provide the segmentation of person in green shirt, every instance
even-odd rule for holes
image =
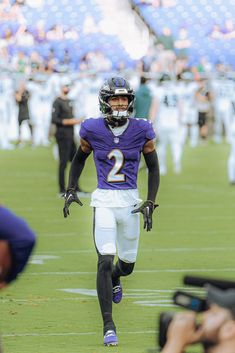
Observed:
[[[137,90],[136,91],[134,107],[135,115],[136,118],[142,118],[147,120],[149,117],[149,113],[151,105],[152,99],[151,91],[147,84],[148,79],[143,76],[140,79],[140,84]]]

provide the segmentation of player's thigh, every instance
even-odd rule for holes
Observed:
[[[116,222],[114,213],[113,208],[103,208],[99,207],[94,209],[94,239],[95,245],[98,251],[102,255],[116,255]]]
[[[117,228],[117,239],[118,257],[122,260],[126,262],[135,262],[136,260],[138,249],[140,230],[140,217],[139,213],[133,214],[131,212],[133,209],[133,207],[127,207],[122,210],[123,215],[122,216],[122,221],[119,221]]]

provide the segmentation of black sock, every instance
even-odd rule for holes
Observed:
[[[119,259],[118,260],[113,268],[112,275],[112,279],[113,287],[117,285],[120,285],[120,277],[122,276],[126,276],[132,273],[135,263],[127,263]]]
[[[99,255],[98,265],[97,280],[97,291],[101,312],[103,320],[104,328],[104,334],[108,330],[112,330],[116,331],[115,325],[112,318],[112,290],[113,286],[112,281],[112,274],[113,262],[114,256],[110,255]]]

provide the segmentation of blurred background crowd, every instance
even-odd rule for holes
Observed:
[[[175,173],[181,172],[181,158],[187,138],[191,147],[196,147],[211,137],[215,143],[227,142],[231,144],[231,152],[228,164],[229,181],[235,184],[235,132],[235,92],[234,55],[235,51],[234,0],[227,1],[191,0],[118,0],[76,0],[72,3],[68,0],[1,0],[0,5],[0,149],[13,149],[29,141],[34,146],[49,146],[53,132],[51,117],[53,101],[60,95],[61,85],[69,85],[69,97],[73,102],[74,116],[80,118],[96,117],[100,115],[98,105],[98,91],[104,79],[112,74],[123,76],[128,79],[136,92],[135,117],[151,119],[155,125],[158,137],[161,174],[166,174],[167,170],[165,158],[167,143],[171,144]]]

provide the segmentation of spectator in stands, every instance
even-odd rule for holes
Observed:
[[[161,71],[174,73],[173,72],[173,64],[176,58],[176,56],[174,50],[174,38],[172,34],[171,29],[168,27],[163,27],[162,33],[158,36],[157,43],[156,43],[159,48],[159,46],[163,49],[160,53],[159,60],[161,63]]]
[[[45,24],[43,20],[39,20],[36,24],[36,25],[32,32],[36,43],[39,44],[46,42],[47,38],[45,26]]]
[[[77,31],[76,28],[75,28],[72,26],[70,27],[66,29],[65,28],[64,34],[64,38],[66,39],[75,41],[78,40],[79,36]]]
[[[149,114],[152,101],[152,96],[150,88],[148,86],[148,80],[146,77],[142,76],[140,79],[140,84],[136,91],[134,105],[135,117],[146,119],[146,120],[149,119]]]
[[[176,39],[174,43],[174,47],[176,48],[176,53],[178,58],[183,59],[187,58],[188,56],[188,51],[191,46],[191,42],[189,38],[188,37],[188,32],[186,28],[185,27],[181,27],[178,34],[178,38]]]
[[[10,0],[2,0],[1,4],[0,5],[0,17],[1,21],[16,22],[22,24],[26,22],[21,10],[20,6],[16,2],[12,4],[11,4]]]
[[[34,51],[30,54],[29,59],[29,64],[31,71],[32,74],[36,72],[40,69],[43,64],[43,60],[42,58],[37,51]]]
[[[223,39],[223,34],[221,29],[219,25],[215,23],[212,28],[208,35],[209,38],[214,39]]]
[[[3,37],[4,40],[7,46],[11,45],[15,43],[15,38],[13,33],[11,29],[9,28],[11,27],[7,27],[4,32]]]
[[[228,18],[225,22],[225,27],[226,28],[222,29],[223,34],[223,38],[227,40],[234,39],[235,37],[235,29],[233,20],[229,19]]]
[[[29,74],[30,72],[29,60],[28,58],[23,51],[19,51],[19,52],[15,54],[12,58],[12,66],[15,71],[16,69],[16,72],[21,73]]]
[[[0,65],[1,69],[3,68],[7,69],[5,68],[9,69],[11,66],[10,62],[10,58],[7,47],[6,47],[5,43],[0,40]]]
[[[52,26],[49,31],[48,31],[46,36],[49,41],[59,40],[63,40],[64,38],[64,34],[62,25],[57,24],[57,25]]]
[[[26,47],[32,47],[34,44],[34,38],[32,34],[29,31],[25,25],[21,25],[15,35],[15,44],[19,46]]]

